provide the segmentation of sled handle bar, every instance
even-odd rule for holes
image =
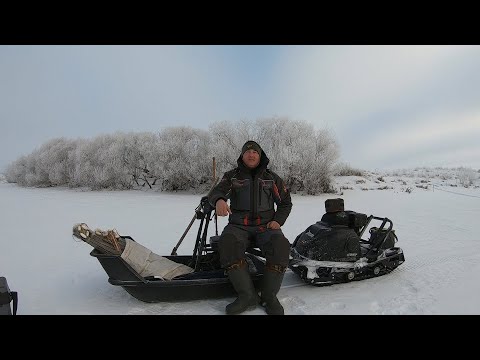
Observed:
[[[216,185],[220,177],[216,177],[216,178],[213,185],[206,196],[202,197],[200,203],[195,210],[195,214],[192,218],[189,224],[179,240],[175,246],[172,250],[171,254],[172,256],[176,256],[177,255],[177,251],[193,224],[196,219],[201,219],[207,211],[206,207],[211,207],[211,206],[208,201],[208,197],[211,193]]]
[[[203,207],[204,207],[205,203],[208,203],[208,197],[206,196],[202,198],[200,203],[195,210],[195,213],[186,229],[182,235],[180,239],[176,245],[172,250],[171,255],[177,255],[177,250],[183,241],[188,232],[196,219],[202,219],[202,218],[204,214],[202,211]]]

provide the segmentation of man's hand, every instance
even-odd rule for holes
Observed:
[[[277,230],[275,229],[280,229],[281,227],[279,223],[275,221],[270,221],[272,222],[267,223],[267,227],[268,229],[272,229]]]
[[[221,199],[219,199],[216,203],[216,214],[219,216],[227,216],[228,214],[232,214],[232,213],[228,205],[225,200]]]

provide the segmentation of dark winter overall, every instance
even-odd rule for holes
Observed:
[[[266,259],[266,264],[261,291],[261,300],[269,314],[283,314],[283,308],[276,297],[281,285],[284,273],[289,261],[290,243],[285,237],[281,229],[267,229],[267,223],[271,221],[277,221],[282,227],[290,213],[292,206],[290,194],[286,188],[282,179],[272,171],[267,169],[269,159],[259,145],[255,143],[261,151],[260,163],[254,170],[244,166],[241,154],[237,161],[238,167],[225,173],[221,181],[212,192],[209,198],[210,203],[214,206],[219,199],[230,200],[230,208],[232,213],[229,217],[229,224],[224,228],[218,244],[221,265],[228,271],[229,278],[239,296],[235,302],[227,306],[227,313],[239,313],[249,308],[255,307],[260,301],[250,277],[245,258],[245,252],[248,247],[258,247]],[[277,207],[275,212],[275,203]]]

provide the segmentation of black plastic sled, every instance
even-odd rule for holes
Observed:
[[[395,245],[397,238],[393,229],[393,224],[391,220],[385,217],[379,217],[370,215],[367,219],[366,215],[348,211],[350,217],[354,219],[353,223],[362,218],[361,224],[356,223],[353,227],[351,220],[349,226],[332,226],[321,221],[314,224],[302,233],[298,235],[291,247],[289,267],[292,271],[299,275],[302,280],[309,284],[321,286],[366,279],[387,274],[391,272],[405,261],[403,250]],[[350,237],[348,242],[340,243],[347,250],[339,251],[339,241],[332,236],[323,236],[324,232],[345,231],[344,227],[349,229],[359,236]],[[370,236],[367,240],[361,239],[368,227]],[[380,227],[372,226],[372,219],[376,223],[381,222]],[[338,250],[338,257],[332,256],[333,251]],[[327,243],[333,239],[334,245]],[[312,244],[306,247],[305,244]],[[324,249],[334,249],[329,251]]]
[[[97,259],[109,277],[108,282],[113,285],[120,286],[137,299],[148,303],[175,301],[175,302],[235,296],[236,293],[225,272],[221,267],[217,250],[218,229],[215,236],[211,236],[207,243],[207,233],[213,210],[205,195],[201,200],[200,204],[195,210],[195,215],[181,238],[172,251],[171,256],[163,256],[168,259],[194,268],[194,272],[176,277],[171,280],[165,280],[152,277],[142,277],[126,262],[120,256],[112,255],[106,255],[94,248],[89,254]],[[258,249],[247,249],[247,261],[254,286],[259,289],[260,281],[263,276],[264,262]],[[192,255],[177,255],[176,251],[196,218],[200,220],[194,251]],[[130,236],[121,236],[133,240]]]

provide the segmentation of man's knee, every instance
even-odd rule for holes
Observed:
[[[242,241],[232,233],[223,233],[220,238],[218,245],[218,249],[219,253],[221,266],[225,268],[239,261],[245,257],[245,247]]]
[[[287,259],[289,258],[290,250],[291,245],[290,244],[287,238],[282,234],[277,234],[279,235],[273,235],[272,238],[272,243],[275,249],[275,251],[279,253],[283,257]]]
[[[289,261],[290,249],[290,244],[287,238],[282,234],[273,234],[269,245],[271,251],[267,251],[266,255],[267,259],[266,258],[267,262],[273,264],[283,266],[287,266]]]

